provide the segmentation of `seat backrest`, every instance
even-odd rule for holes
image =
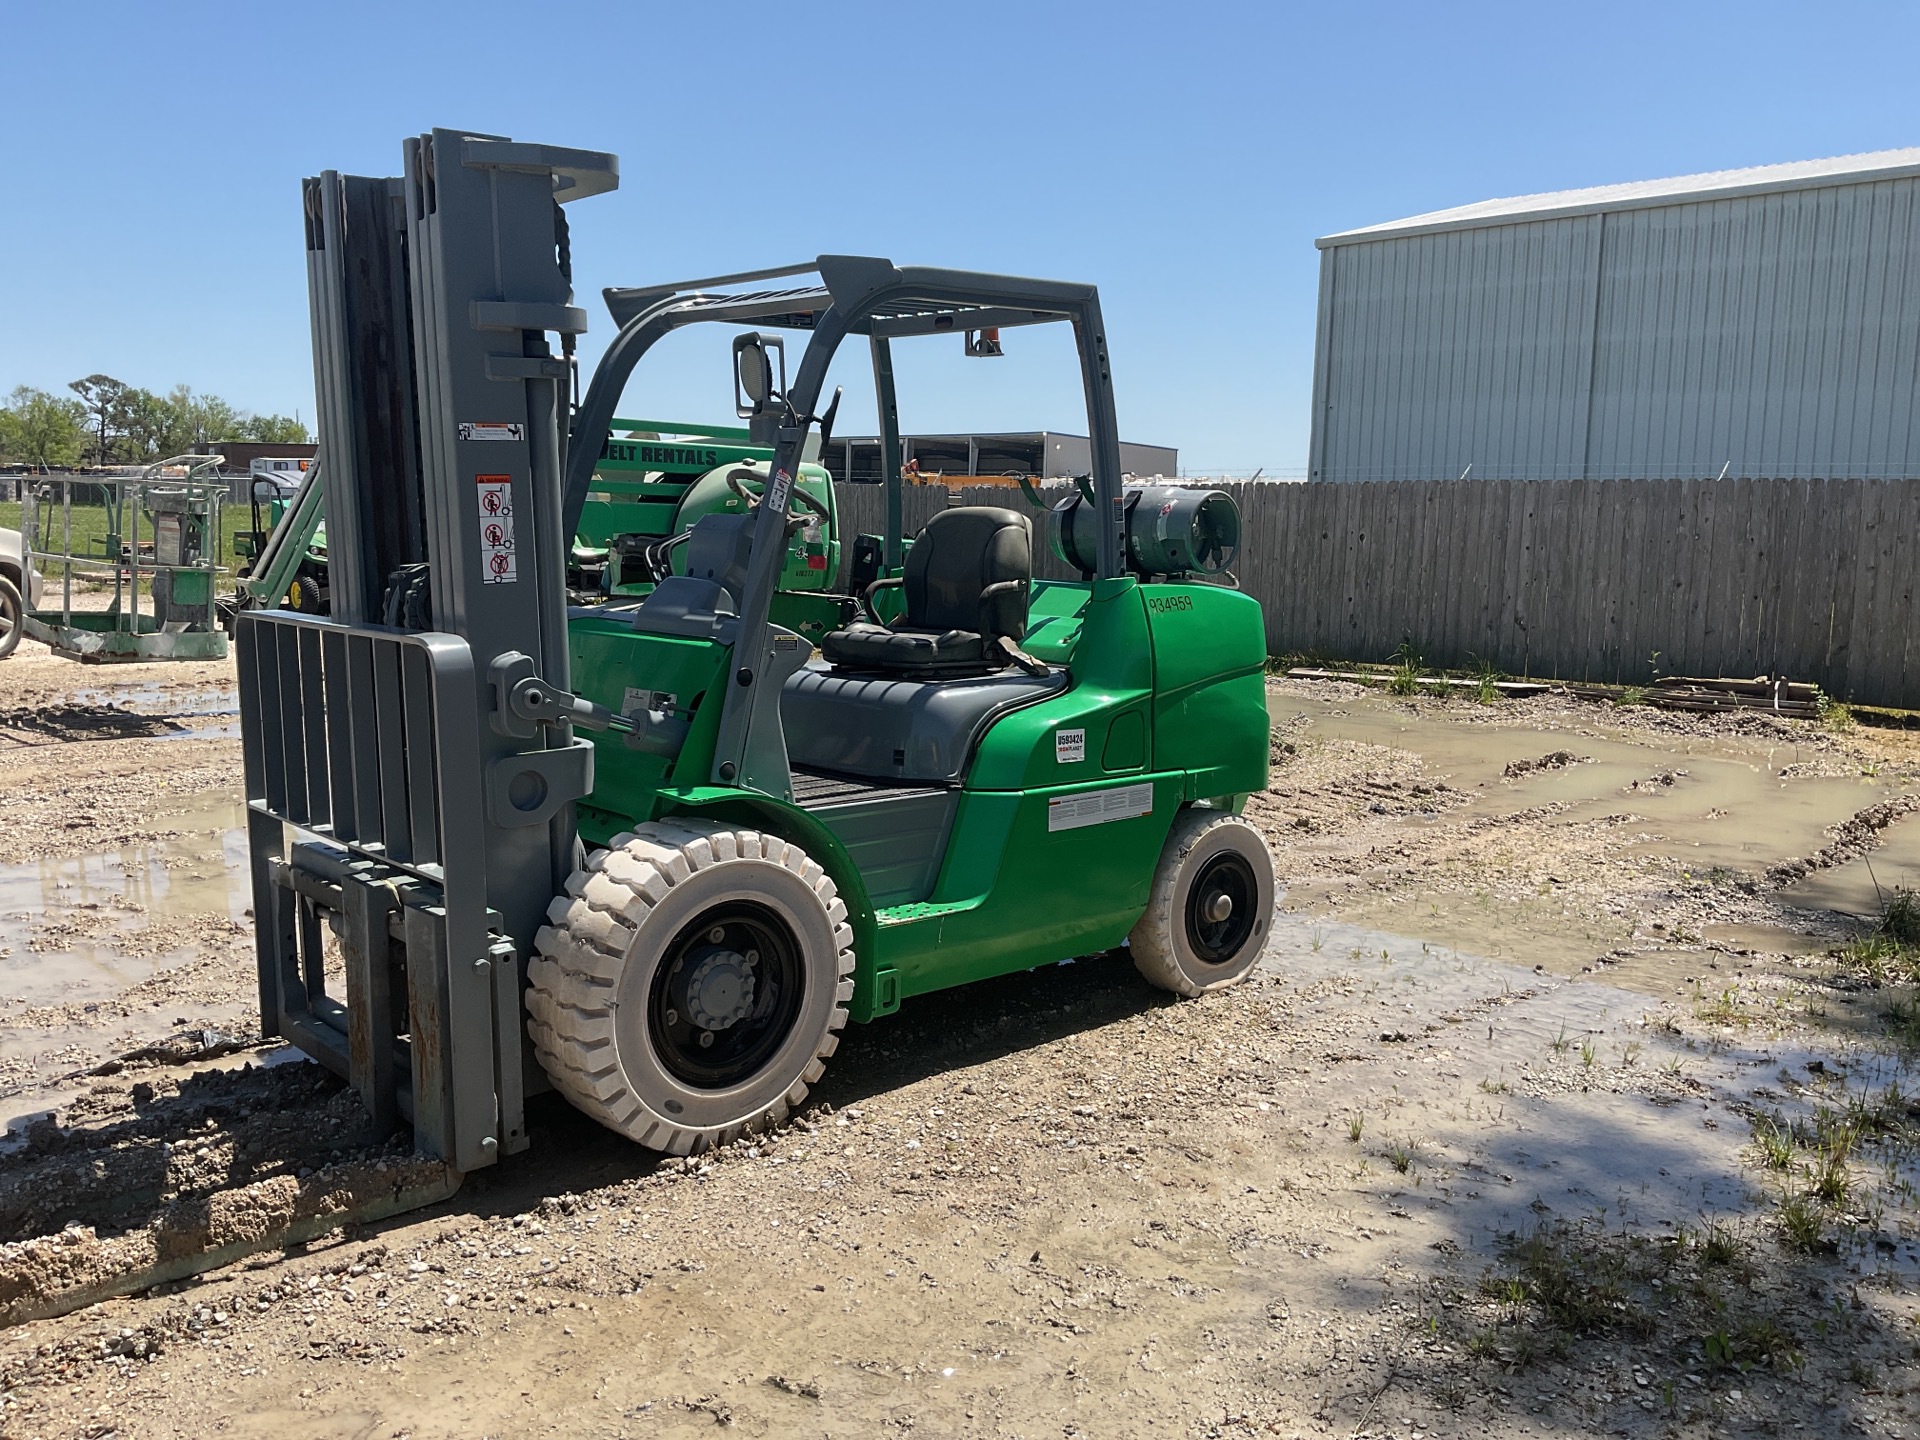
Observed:
[[[907,555],[903,574],[905,607],[902,627],[944,632],[955,629],[982,633],[989,641],[1001,635],[1017,641],[1025,636],[1032,566],[1030,521],[1026,515],[1009,509],[993,507],[957,507],[936,513],[915,539]],[[988,587],[1004,581],[1019,581],[1019,586],[981,601]]]
[[[728,592],[737,607],[743,595],[751,550],[754,516],[749,513],[741,514],[711,513],[700,518],[690,530],[684,558],[684,571],[688,576],[717,583]]]

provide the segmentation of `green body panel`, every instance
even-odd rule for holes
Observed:
[[[1046,581],[1034,581],[1031,593],[1027,636],[1022,643],[1027,652],[1048,663],[1066,665],[1071,663],[1080,637],[1084,612],[1089,602],[1091,587],[1085,583]]]
[[[1154,763],[1161,768],[1180,767],[1188,776],[1187,801],[1241,796],[1264,789],[1267,782],[1269,721],[1265,698],[1266,639],[1261,608],[1255,599],[1238,591],[1201,583],[1174,583],[1143,586],[1155,668],[1152,731]]]
[[[583,696],[624,712],[642,691],[657,709],[667,694],[681,713],[691,710],[691,732],[675,763],[639,753],[612,732],[596,735],[595,789],[578,809],[582,838],[601,845],[636,824],[688,812],[755,826],[802,846],[832,875],[848,907],[857,957],[852,1017],[864,1021],[895,1009],[902,999],[1119,945],[1144,910],[1167,833],[1182,806],[1201,799],[1236,809],[1266,782],[1265,642],[1258,603],[1235,591],[1204,584],[1147,584],[1120,578],[1089,583],[1041,582],[1034,587],[1028,645],[1032,653],[1071,668],[1068,690],[1000,718],[981,740],[958,798],[937,876],[925,900],[876,908],[848,847],[824,818],[776,796],[709,784],[729,651],[717,642],[644,634],[632,629],[632,613],[576,616],[571,625],[574,685]],[[1102,811],[1088,811],[1087,796],[1102,797]]]

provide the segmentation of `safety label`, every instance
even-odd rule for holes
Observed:
[[[522,423],[493,422],[457,422],[458,438],[463,441],[517,441],[524,439],[525,427]]]
[[[1048,827],[1050,833],[1150,815],[1153,809],[1153,785],[1149,782],[1111,789],[1086,792],[1049,800]]]
[[[502,475],[478,475],[479,556],[481,563],[483,584],[514,583],[517,578],[511,477]]]
[[[673,693],[637,687],[628,687],[624,690],[620,714],[627,716],[652,710],[672,712],[677,708],[677,696]]]
[[[1080,763],[1086,759],[1086,731],[1082,728],[1070,729],[1057,729],[1054,733],[1056,756],[1056,762],[1060,764]]]

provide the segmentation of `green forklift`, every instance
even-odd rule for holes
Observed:
[[[885,1017],[912,997],[1125,945],[1147,982],[1189,997],[1241,980],[1263,951],[1275,902],[1271,855],[1242,806],[1267,781],[1266,644],[1260,606],[1230,583],[1238,517],[1220,492],[1122,485],[1105,328],[1095,287],[826,255],[808,264],[605,293],[617,332],[576,404],[570,343],[587,322],[573,301],[564,206],[617,184],[614,157],[441,129],[407,143],[403,178],[319,176],[305,188],[322,448],[329,474],[333,615],[250,610],[237,627],[263,1023],[354,1084],[377,1126],[411,1123],[417,1147],[462,1174],[528,1146],[525,1097],[547,1087],[640,1145],[684,1156],[781,1122],[821,1075],[847,1022]],[[902,533],[893,343],[1046,323],[1069,325],[1081,365],[1093,454],[1092,476],[1044,512],[1046,540],[1079,580],[1035,580],[1033,516],[997,506],[947,508],[911,538]],[[854,336],[864,340],[879,402],[890,524],[860,565],[856,613],[824,612],[818,642],[778,614],[832,490],[808,488],[808,457],[839,403],[821,404],[831,361]],[[641,564],[584,520],[613,446],[690,442],[764,451],[715,459],[726,494]],[[707,323],[731,332],[738,433],[690,432],[615,418],[639,364],[666,335]],[[612,579],[581,605],[581,549],[602,551]],[[784,337],[805,340],[790,383]]]

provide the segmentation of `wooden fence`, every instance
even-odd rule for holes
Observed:
[[[1468,667],[1483,662],[1512,675],[1639,685],[1661,674],[1724,676],[1785,675],[1854,702],[1920,709],[1920,605],[1916,598],[1916,546],[1920,546],[1920,480],[1742,480],[1600,480],[1222,484],[1242,510],[1243,542],[1237,577],[1264,604],[1270,652],[1367,661],[1387,659],[1404,641],[1433,665]],[[881,532],[885,505],[880,486],[838,486],[845,535]],[[905,494],[908,534],[947,501],[939,487],[915,486]],[[1017,490],[980,487],[960,492],[958,503],[1027,506]],[[1068,574],[1044,549],[1044,519],[1036,513],[1036,570],[1056,577]]]

